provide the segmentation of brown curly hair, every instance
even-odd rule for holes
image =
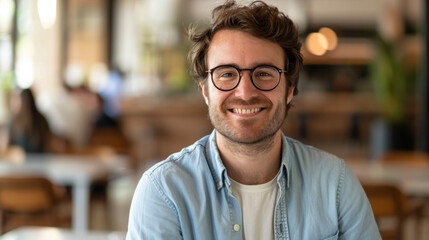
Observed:
[[[261,1],[256,1],[247,6],[239,5],[234,1],[227,1],[223,4],[212,10],[212,21],[209,28],[199,33],[192,29],[189,30],[189,38],[194,42],[192,47],[189,52],[188,57],[190,64],[190,70],[191,74],[197,83],[206,81],[207,77],[206,66],[206,58],[210,43],[215,33],[223,29],[230,29],[242,31],[250,34],[256,37],[266,39],[279,44],[283,49],[286,57],[284,69],[287,70],[286,76],[288,88],[294,86],[294,96],[298,93],[297,85],[299,78],[299,74],[303,66],[303,59],[300,51],[302,43],[299,40],[299,34],[298,30],[290,18],[282,13],[276,7],[268,5]]]

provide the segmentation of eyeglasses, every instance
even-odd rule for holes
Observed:
[[[253,85],[258,89],[264,91],[270,91],[276,88],[280,81],[281,77],[281,73],[285,73],[288,71],[277,68],[273,66],[267,65],[261,65],[251,69],[240,69],[234,66],[230,65],[222,65],[211,69],[205,72],[210,73],[212,82],[216,88],[222,91],[230,91],[234,89],[239,85],[241,78],[241,71],[250,71],[251,80]]]

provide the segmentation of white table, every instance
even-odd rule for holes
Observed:
[[[347,164],[359,179],[363,183],[370,183],[393,184],[398,186],[409,196],[413,196],[429,198],[429,164],[419,164],[392,162],[369,161],[363,160],[355,160],[351,161],[346,161]]]
[[[103,161],[92,156],[70,155],[36,154],[29,154],[23,163],[18,164],[0,160],[0,175],[14,175],[18,174],[39,175],[46,177],[56,184],[60,185],[71,186],[72,188],[72,229],[76,232],[86,232],[88,229],[89,203],[90,186],[92,181],[109,173],[115,172],[125,168],[126,164],[127,158],[123,156],[116,156],[108,161]]]
[[[50,227],[22,227],[11,231],[7,233],[2,236],[0,236],[0,240],[121,240],[125,239],[126,234],[122,232],[103,232],[99,231],[77,232],[65,229]]]

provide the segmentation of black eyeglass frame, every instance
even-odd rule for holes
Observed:
[[[287,73],[287,70],[284,70],[271,65],[259,65],[253,68],[249,69],[241,69],[233,65],[220,65],[206,71],[208,73],[210,73],[211,79],[214,86],[219,90],[224,92],[234,90],[239,84],[241,80],[241,72],[244,71],[249,71],[250,73],[251,83],[252,81],[253,86],[259,90],[264,91],[269,91],[273,90],[279,85],[281,78],[281,74],[283,73]],[[253,73],[256,69],[262,67],[269,67],[275,69],[279,72],[279,78],[276,84],[273,88],[269,89],[262,89],[256,85],[253,79]],[[225,67],[231,67],[237,70],[239,74],[239,78],[236,84],[236,85],[229,89],[222,89],[218,87],[215,83],[213,79],[213,73],[216,69],[220,68],[224,68]]]

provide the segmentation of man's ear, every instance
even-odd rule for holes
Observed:
[[[290,87],[287,94],[288,94],[287,97],[287,104],[289,104],[293,98],[294,92],[295,87]]]
[[[206,105],[208,105],[208,96],[206,91],[206,87],[205,87],[203,82],[202,81],[199,83],[202,93],[202,94],[205,100]]]

